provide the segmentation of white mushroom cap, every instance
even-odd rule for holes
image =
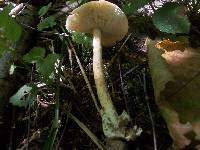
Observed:
[[[79,32],[87,33],[91,33],[92,34],[94,29],[99,29],[101,30],[102,38],[101,38],[103,47],[104,46],[110,46],[114,45],[117,41],[119,41],[127,34],[128,30],[128,22],[127,18],[122,10],[116,5],[107,1],[93,1],[86,3],[81,6],[78,8],[72,11],[71,15],[68,16],[66,23],[66,28],[69,30]]]

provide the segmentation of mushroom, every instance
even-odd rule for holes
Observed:
[[[109,93],[107,88],[106,83],[104,76],[102,58],[102,46],[110,46],[114,45],[118,41],[119,41],[127,34],[128,30],[128,22],[127,18],[121,9],[116,5],[110,2],[102,0],[97,1],[91,1],[82,5],[71,12],[71,15],[69,15],[66,22],[66,26],[67,30],[73,31],[93,34],[93,68],[94,78],[96,86],[98,98],[102,107],[101,114],[104,134],[108,137],[114,137],[127,138],[123,130],[129,120],[128,114],[124,112],[119,116],[113,104]],[[135,135],[131,135],[131,139],[132,137]],[[130,134],[129,137],[130,139]]]

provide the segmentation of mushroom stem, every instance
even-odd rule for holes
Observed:
[[[102,107],[103,112],[108,118],[115,127],[118,126],[119,121],[117,112],[112,102],[110,95],[106,86],[106,82],[104,76],[102,58],[102,54],[101,37],[101,33],[100,29],[94,29],[93,32],[93,68],[94,78],[96,86],[98,96],[100,103]]]

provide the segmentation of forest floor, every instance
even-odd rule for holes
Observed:
[[[125,109],[131,117],[131,125],[142,128],[142,133],[135,140],[128,143],[130,150],[155,150],[155,144],[158,150],[168,150],[172,143],[166,124],[161,115],[158,107],[155,101],[154,92],[148,62],[147,51],[145,45],[145,41],[147,37],[154,39],[160,35],[152,26],[152,22],[149,16],[141,15],[129,16],[129,32],[124,40],[118,43],[113,48],[104,48],[103,59],[104,66],[107,83],[110,94],[119,114]],[[62,84],[60,84],[59,95],[60,102],[59,106],[60,114],[60,122],[54,146],[56,150],[94,150],[98,148],[88,136],[68,115],[69,111],[83,123],[106,145],[106,139],[102,131],[102,127],[101,118],[92,101],[88,88],[82,75],[81,70],[73,57],[73,68],[70,68],[69,55],[64,57],[63,63],[66,67],[62,73]],[[39,88],[36,101],[34,103],[33,107],[23,108],[14,107],[10,103],[6,108],[1,120],[0,129],[1,134],[0,149],[4,150],[8,149],[33,150],[41,150],[50,135],[51,126],[54,118],[55,91],[57,90],[56,83],[47,85],[47,84],[42,85],[37,70],[33,64],[32,81],[41,85]],[[92,58],[91,45],[89,48],[81,44],[77,44],[72,37],[68,37],[80,58],[95,94],[96,94],[92,70]],[[61,49],[61,41],[56,34],[42,39],[39,33],[34,46],[44,46],[48,47],[45,40],[53,41],[55,48]],[[196,47],[200,45],[199,38],[199,34],[192,33],[189,36],[191,44]],[[191,17],[196,24],[199,29],[199,20]],[[117,4],[122,4],[117,0],[112,0]],[[43,34],[49,33],[46,30]],[[27,145],[27,140],[29,144]]]

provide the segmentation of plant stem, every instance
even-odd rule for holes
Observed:
[[[102,55],[101,37],[101,31],[98,29],[94,29],[93,32],[93,66],[94,78],[96,86],[98,97],[103,110],[103,113],[109,118],[111,122],[114,126],[118,126],[118,115],[114,106],[111,99],[110,94],[109,96],[108,90],[106,86],[106,82],[104,76],[103,70]]]

